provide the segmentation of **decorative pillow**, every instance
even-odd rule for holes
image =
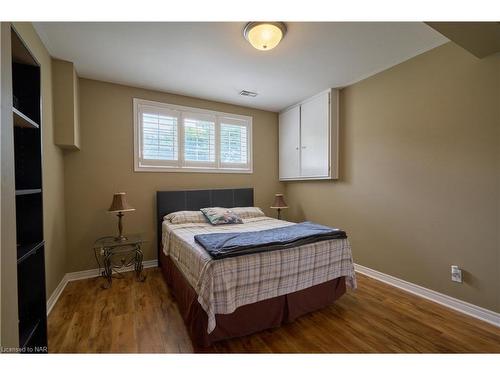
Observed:
[[[164,220],[168,220],[173,224],[198,223],[206,223],[207,220],[202,212],[198,211],[179,211],[168,214],[164,218]]]
[[[231,210],[226,208],[216,207],[209,208],[205,208],[199,209],[205,216],[211,224],[215,225],[226,224],[242,224],[243,222],[241,218],[235,213]]]
[[[264,217],[265,215],[263,211],[258,207],[235,207],[230,209],[232,211],[243,219],[247,219],[259,217]]]

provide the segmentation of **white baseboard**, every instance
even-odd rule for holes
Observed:
[[[437,303],[452,309],[494,325],[500,327],[500,313],[495,312],[472,304],[449,296],[403,280],[383,273],[355,263],[355,271],[390,285],[406,291]]]
[[[100,276],[99,269],[93,269],[89,270],[68,273],[64,275],[62,279],[51,295],[47,301],[47,316],[55,305],[61,294],[65,288],[68,282],[78,280],[91,278],[95,277]],[[149,260],[147,261],[143,261],[143,267],[145,268],[158,267],[158,260]],[[131,271],[135,268],[131,265],[130,267],[126,267],[120,270],[120,272],[126,272]]]
[[[47,317],[55,305],[61,294],[65,288],[68,282],[67,274],[65,274],[62,279],[49,298],[48,298],[46,306],[47,312]]]

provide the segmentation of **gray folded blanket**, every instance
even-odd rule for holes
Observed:
[[[194,239],[198,243],[215,259],[219,259],[267,251],[279,250],[316,242],[334,239],[340,239],[347,238],[346,233],[342,230],[321,225],[306,221],[301,223],[283,227],[251,232],[227,233],[216,233],[195,235]]]

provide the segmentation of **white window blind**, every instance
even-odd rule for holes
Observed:
[[[224,113],[149,101],[134,98],[134,149],[135,171],[197,172],[248,173],[252,172],[252,117]]]
[[[227,118],[222,118],[220,125],[220,159],[221,165],[229,167],[242,167],[247,163],[248,157],[248,127],[242,120]]]
[[[143,159],[158,160],[164,160],[173,161],[178,160],[178,141],[177,118],[175,117],[162,115],[158,113],[149,113],[147,112],[142,114],[142,120],[143,128],[142,132],[143,136]]]
[[[216,159],[215,154],[216,141],[215,138],[215,118],[193,114],[186,113],[183,117],[184,125],[184,159],[187,164],[194,165],[198,164],[215,166]]]

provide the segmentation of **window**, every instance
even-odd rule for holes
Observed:
[[[216,121],[215,117],[209,116],[202,116],[186,113],[183,118],[184,134],[184,158],[187,165],[194,165],[216,167],[215,148],[215,125]]]
[[[177,125],[178,121],[176,117],[149,112],[151,113],[144,113],[142,117],[143,125],[143,156],[145,159],[158,160],[167,160],[171,161],[179,159],[178,158],[177,136],[178,138]]]
[[[192,172],[252,173],[251,137],[252,133],[252,118],[247,116],[229,114],[138,99],[134,99],[134,151],[135,171]]]
[[[248,158],[248,140],[247,127],[240,120],[227,118],[222,118],[220,125],[220,161],[222,166],[229,167],[237,167],[244,168],[244,166],[247,162]]]

